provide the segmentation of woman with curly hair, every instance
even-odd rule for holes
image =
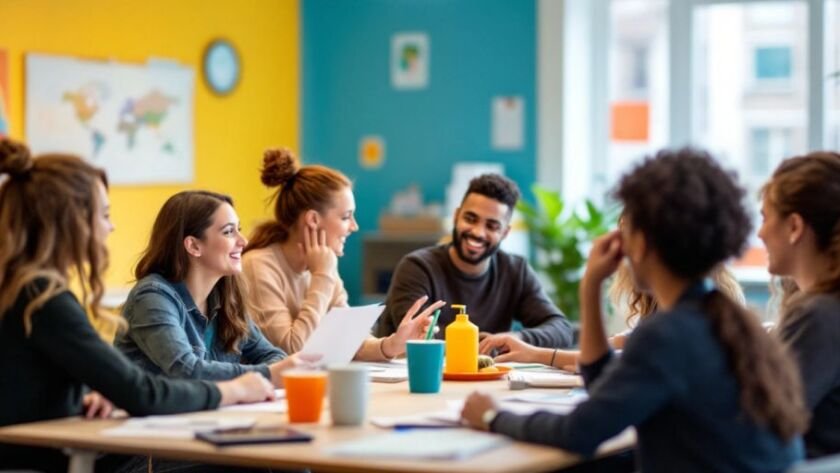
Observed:
[[[804,436],[807,457],[817,457],[840,452],[840,361],[837,356],[837,347],[840,343],[840,205],[840,154],[829,152],[816,152],[788,159],[781,163],[763,189],[762,225],[758,234],[767,248],[770,274],[787,277],[788,289],[783,305],[777,333],[790,347],[798,362],[803,381],[806,403],[812,413],[810,426]]]
[[[287,149],[270,149],[265,152],[261,179],[266,186],[279,188],[274,197],[274,219],[258,226],[244,252],[243,264],[248,296],[246,300],[250,312],[268,339],[288,353],[298,352],[327,312],[334,307],[347,307],[348,297],[338,272],[338,257],[343,255],[346,238],[359,229],[355,220],[355,203],[350,180],[337,170],[317,165],[301,166],[296,157]],[[366,339],[355,355],[357,360],[378,361],[388,360],[404,353],[406,340],[423,338],[431,321],[429,315],[445,303],[440,300],[420,310],[428,299],[424,295],[409,308],[395,332],[387,337]]]
[[[745,193],[706,152],[684,149],[660,152],[623,177],[614,193],[625,209],[622,227],[594,241],[581,287],[582,321],[580,365],[590,396],[568,415],[539,412],[526,417],[502,411],[491,397],[476,392],[467,399],[461,416],[473,427],[492,430],[520,440],[551,445],[585,455],[592,455],[600,443],[631,426],[637,428],[637,458],[642,472],[783,472],[803,455],[800,435],[808,424],[797,371],[781,343],[765,332],[758,319],[704,278],[713,267],[743,252],[750,229],[750,217],[741,202]],[[603,326],[600,302],[603,282],[616,270],[624,257],[629,262],[636,287],[651,293],[659,308],[632,332],[620,358],[613,355]]]

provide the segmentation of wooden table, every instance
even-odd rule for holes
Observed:
[[[100,434],[101,429],[117,426],[122,421],[117,419],[97,420],[69,418],[11,426],[0,428],[0,442],[69,449],[75,454],[70,471],[81,472],[91,467],[93,457],[90,452],[122,453],[215,464],[292,469],[310,468],[315,471],[352,472],[375,471],[411,472],[432,471],[463,472],[528,472],[549,471],[578,463],[581,457],[557,449],[517,442],[458,461],[374,459],[362,459],[333,456],[324,449],[341,442],[388,432],[367,423],[359,427],[331,427],[329,412],[325,408],[319,424],[294,424],[295,428],[312,434],[316,439],[309,443],[253,445],[219,448],[200,441],[144,438],[107,437]],[[409,394],[407,382],[392,384],[372,383],[369,416],[388,416],[445,410],[447,400],[462,399],[476,388],[502,396],[510,394],[505,381],[465,382],[446,381],[439,394]],[[631,448],[635,438],[630,430],[602,445],[601,454]],[[259,424],[286,424],[286,414],[218,412],[214,415],[225,416],[233,415],[257,417]]]

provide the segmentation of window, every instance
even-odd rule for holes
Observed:
[[[792,147],[793,131],[788,128],[774,128],[759,127],[751,129],[749,141],[749,164],[744,178],[749,181],[758,181],[758,186],[762,184],[782,159],[792,155]]]
[[[780,160],[794,153],[802,153],[807,150],[808,100],[806,60],[792,61],[793,50],[807,51],[807,11],[805,2],[791,1],[787,2],[761,2],[712,4],[695,6],[692,12],[694,39],[692,47],[694,100],[690,105],[696,117],[690,141],[708,149],[726,165],[736,170],[750,194],[754,195]],[[788,17],[789,21],[757,21],[756,12],[771,6],[776,15]],[[787,45],[768,44],[770,39],[778,41],[781,37]]]
[[[825,88],[826,120],[826,132],[827,138],[822,146],[836,151],[840,150],[840,0],[831,0],[826,3],[825,12],[826,21],[825,48],[826,65],[825,70],[826,79],[824,84]]]
[[[668,53],[667,2],[663,0],[612,0],[610,14],[611,35],[608,67],[609,83],[609,136],[608,155],[601,182],[612,183],[636,160],[666,145],[668,130]]]
[[[754,50],[754,76],[757,81],[766,80],[789,80],[791,76],[792,63],[790,47],[756,47]]]
[[[661,148],[693,145],[705,148],[740,176],[758,218],[756,193],[782,159],[822,148],[840,149],[840,0],[563,0],[563,29],[563,101],[552,102],[562,112],[562,167],[563,196],[574,203],[585,197],[601,199],[628,167],[644,155]],[[755,267],[755,274],[737,276],[754,288],[765,287],[767,275],[760,243],[757,238],[744,264]],[[550,162],[555,155],[540,150],[540,162]],[[540,0],[541,7],[555,4],[550,0]]]
[[[564,197],[576,202],[585,197],[599,199],[633,163],[660,148],[694,145],[707,149],[742,177],[752,196],[781,159],[817,149],[840,147],[840,0],[564,0],[564,45],[566,56],[576,61],[564,63],[564,102],[554,102],[562,108],[564,144],[562,162]],[[814,41],[820,33],[823,41]]]

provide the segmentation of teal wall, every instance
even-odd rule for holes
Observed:
[[[302,0],[303,69],[303,156],[305,163],[320,163],[340,169],[354,181],[360,232],[349,239],[339,267],[353,304],[361,298],[361,234],[376,230],[379,212],[386,208],[392,195],[413,182],[421,186],[425,199],[443,202],[445,189],[451,178],[451,164],[457,161],[491,161],[503,163],[507,174],[526,190],[535,179],[536,119],[536,5],[534,0]],[[390,78],[390,44],[392,33],[417,31],[427,33],[431,43],[429,88],[417,91],[399,91],[392,88]],[[501,152],[491,149],[491,99],[498,95],[519,95],[525,98],[525,147],[519,152]],[[365,171],[358,163],[358,142],[365,135],[380,135],[386,141],[387,157],[383,168]]]

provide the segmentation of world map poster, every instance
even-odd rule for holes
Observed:
[[[26,57],[26,90],[25,113],[26,139],[34,153],[59,152],[79,155],[107,171],[110,183],[119,184],[190,183],[193,179],[193,115],[194,73],[191,68],[168,62],[159,61],[147,64],[130,64],[105,61],[84,60],[71,57],[30,54]]]

